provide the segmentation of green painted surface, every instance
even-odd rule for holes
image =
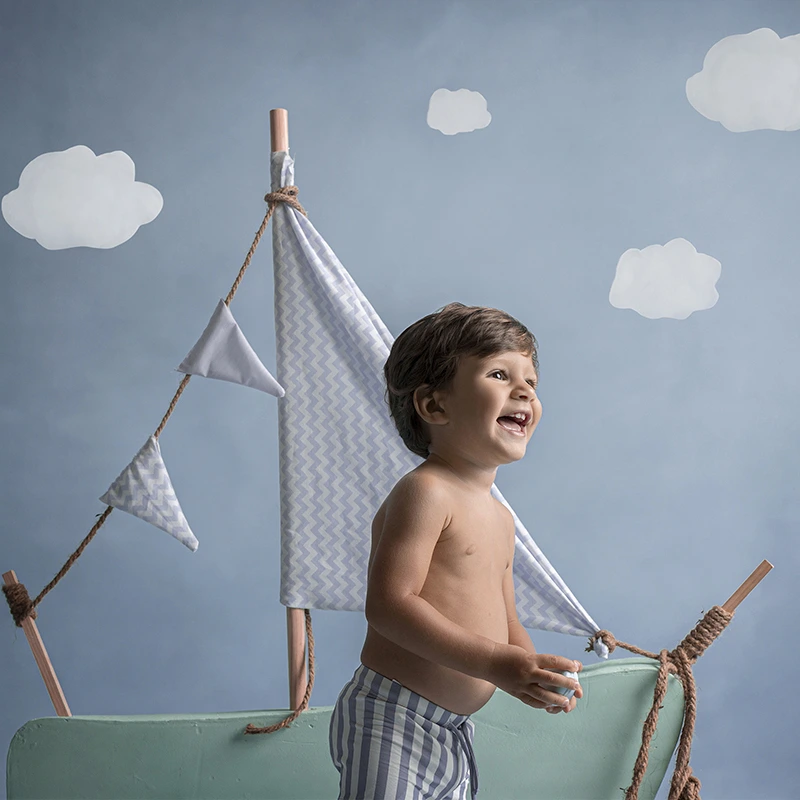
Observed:
[[[338,795],[338,774],[330,762],[327,739],[331,707],[306,710],[291,727],[270,735],[242,735],[246,724],[269,725],[287,716],[283,710],[213,714],[104,717],[43,718],[26,723],[14,736],[9,749],[7,765],[7,800],[170,799],[212,800],[258,798],[281,800],[330,800]],[[473,718],[476,726],[475,749],[479,767],[481,797],[485,800],[519,800],[536,797],[545,800],[622,800],[641,741],[641,726],[651,706],[658,665],[647,658],[617,659],[585,667],[580,676],[585,695],[571,714],[550,715],[529,708],[500,690]],[[682,725],[683,695],[680,683],[672,677],[650,753],[647,777],[639,800],[653,800],[672,755]]]

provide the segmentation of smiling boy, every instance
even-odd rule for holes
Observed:
[[[516,614],[513,575],[515,528],[512,514],[490,494],[498,466],[520,460],[543,412],[536,393],[538,364],[535,338],[520,322],[499,310],[453,303],[409,326],[395,341],[384,369],[390,413],[407,448],[427,460],[399,480],[377,512],[373,522],[366,605],[368,627],[359,668],[339,695],[330,724],[330,752],[340,775],[340,798],[376,798],[465,798],[477,795],[478,777],[472,746],[474,726],[469,716],[486,704],[498,686],[532,708],[571,712],[583,691],[574,680],[549,670],[580,671],[580,663],[556,655],[538,654]],[[570,702],[548,685],[576,689]]]

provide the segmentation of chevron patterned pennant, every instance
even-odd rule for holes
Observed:
[[[275,314],[278,379],[287,392],[278,404],[281,523],[281,603],[290,607],[362,611],[365,604],[371,521],[380,504],[399,478],[423,461],[405,447],[391,420],[384,398],[383,368],[394,338],[338,259],[305,216],[285,204],[279,204],[272,216]],[[515,513],[516,532],[515,575],[519,619],[525,626],[576,635],[590,635],[599,629],[537,546]],[[294,162],[286,151],[273,153],[271,161],[271,191],[294,183]],[[494,485],[491,492],[503,504],[511,508]]]
[[[240,329],[224,300],[220,300],[204,332],[176,371],[231,382],[256,389],[281,398],[285,393],[283,388],[269,372],[260,360]]]
[[[158,441],[151,435],[145,444],[100,499],[103,503],[138,517],[173,536],[192,551],[196,551],[199,545],[185,518],[175,493],[161,454]]]

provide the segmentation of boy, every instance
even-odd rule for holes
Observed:
[[[583,692],[576,681],[550,670],[580,671],[580,663],[554,655],[537,654],[528,634],[517,619],[512,571],[516,527],[509,511],[489,494],[499,465],[521,460],[543,410],[536,394],[538,364],[535,338],[520,322],[499,310],[453,303],[411,325],[395,341],[384,369],[390,413],[408,449],[427,459],[398,482],[374,516],[366,603],[367,633],[358,670],[339,695],[329,727],[331,755],[340,775],[340,800],[410,800],[476,797],[478,778],[472,747],[474,726],[469,716],[487,703],[497,686],[533,708],[570,712]],[[575,688],[575,696],[570,701],[546,687]]]

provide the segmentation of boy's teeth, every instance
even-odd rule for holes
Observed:
[[[525,429],[522,421],[510,416],[506,416],[498,418],[498,423],[507,430],[515,432],[520,432]]]

